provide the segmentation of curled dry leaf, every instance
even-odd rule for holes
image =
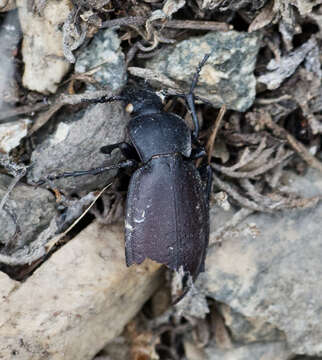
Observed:
[[[167,15],[165,16],[170,17],[176,12],[184,6],[185,6],[186,2],[185,0],[167,0],[163,7],[163,12]]]
[[[272,23],[276,15],[277,14],[273,11],[274,1],[275,0],[270,0],[266,5],[249,25],[248,32],[251,32],[256,31]]]
[[[267,69],[271,71],[258,77],[257,81],[266,85],[269,90],[277,89],[285,79],[291,76],[313,48],[317,46],[316,40],[312,36],[308,41],[298,48],[292,52],[282,57],[279,62],[273,59],[267,64]]]

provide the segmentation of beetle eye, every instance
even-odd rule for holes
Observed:
[[[125,111],[129,113],[132,113],[134,109],[133,105],[131,103],[127,104],[127,106],[125,107]]]

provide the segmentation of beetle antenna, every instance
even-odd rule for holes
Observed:
[[[81,103],[82,102],[91,103],[104,103],[117,101],[121,101],[125,100],[125,97],[121,96],[109,96],[105,95],[103,96],[98,98],[90,99],[82,99]]]
[[[204,66],[211,54],[212,53],[207,53],[199,64],[193,78],[190,89],[189,94],[193,92],[196,86],[199,79],[200,73],[201,71],[203,66]]]
[[[196,113],[194,102],[195,97],[194,96],[194,90],[197,84],[202,67],[203,67],[210,56],[211,55],[210,53],[206,54],[199,64],[193,78],[190,89],[189,93],[185,95],[185,97],[187,105],[192,117],[194,125],[194,129],[193,134],[194,138],[198,139],[199,129],[199,124],[198,119]]]

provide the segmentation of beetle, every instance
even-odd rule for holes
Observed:
[[[209,237],[209,198],[211,179],[210,165],[198,170],[193,160],[207,155],[197,140],[199,128],[194,105],[194,90],[201,70],[208,58],[209,54],[201,61],[194,76],[189,93],[184,96],[194,122],[194,131],[190,130],[182,118],[175,114],[164,111],[161,99],[156,93],[148,89],[127,89],[118,96],[100,98],[86,101],[94,103],[114,101],[125,101],[127,110],[131,115],[127,128],[130,143],[122,142],[101,147],[101,152],[109,154],[116,148],[120,149],[126,160],[114,165],[87,170],[68,172],[48,176],[47,180],[54,180],[64,177],[88,175],[95,175],[113,169],[132,167],[137,168],[130,179],[126,204],[125,229],[126,265],[141,264],[147,257],[176,271],[181,271],[195,280],[200,272],[204,271],[204,266]],[[46,181],[40,180],[38,185]]]

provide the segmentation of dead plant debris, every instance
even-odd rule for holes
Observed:
[[[282,180],[285,169],[303,174],[309,166],[322,172],[321,147],[322,121],[322,77],[321,64],[322,42],[322,1],[285,0],[181,1],[142,0],[106,1],[71,1],[71,12],[62,27],[64,57],[73,64],[77,57],[77,51],[84,49],[91,40],[101,29],[112,28],[118,33],[125,56],[128,73],[134,82],[140,77],[162,88],[171,88],[167,95],[183,92],[179,84],[172,79],[145,68],[144,60],[150,58],[181,41],[213,31],[223,31],[234,30],[260,33],[262,41],[255,71],[257,85],[254,105],[244,113],[233,111],[221,112],[216,123],[218,109],[214,110],[209,103],[199,98],[198,111],[203,123],[201,140],[208,150],[208,159],[213,171],[213,192],[223,194],[238,210],[230,220],[210,235],[210,246],[219,245],[226,232],[232,229],[253,212],[275,213],[283,210],[312,208],[321,200],[322,196],[307,198],[285,191]],[[213,338],[219,348],[226,349],[232,347],[232,340],[215,303],[208,300],[210,314],[203,320],[176,315],[175,308],[167,309],[163,315],[145,317],[149,304],[147,304],[137,319],[128,324],[124,335],[129,345],[131,359],[184,359],[184,344],[192,340],[200,350]],[[23,143],[18,151],[0,158],[1,172],[11,175],[13,179],[7,193],[0,202],[0,211],[11,211],[6,206],[6,201],[17,182],[22,181],[29,165],[30,154],[38,133],[68,105],[77,105],[88,99],[111,94],[110,89],[82,92],[86,85],[95,83],[92,71],[81,76],[71,72],[54,95],[40,97],[29,91],[22,86],[21,75],[16,78],[20,87],[15,108],[0,101],[0,122],[16,121],[22,116],[31,115],[34,123],[29,131],[29,142]],[[61,201],[69,204],[69,211],[63,220],[56,217],[32,244],[12,254],[0,252],[0,263],[4,266],[22,271],[26,277],[62,237],[56,234],[82,215],[85,207],[97,200],[97,194],[92,192],[87,195],[80,194],[77,200],[62,196]],[[114,185],[113,190],[102,195],[103,210],[98,206],[92,206],[91,213],[102,222],[109,223],[122,218],[124,203],[124,194]],[[182,102],[172,99],[167,106],[185,118],[186,110]],[[29,1],[31,9],[40,17],[46,6],[46,0]],[[18,73],[22,72],[19,55],[14,55]],[[17,230],[12,241],[21,234]],[[15,220],[19,231],[19,218]]]

